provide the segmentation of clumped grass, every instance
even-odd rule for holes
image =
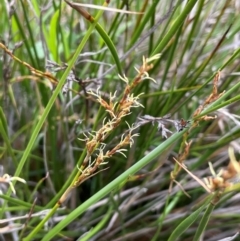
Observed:
[[[238,235],[239,174],[240,125],[239,118],[239,34],[240,24],[239,15],[240,7],[237,0],[212,1],[208,0],[112,1],[97,0],[76,2],[65,1],[21,1],[11,2],[0,0],[0,68],[1,84],[0,95],[1,171],[0,175],[1,189],[1,240],[115,240],[195,240],[240,240]]]

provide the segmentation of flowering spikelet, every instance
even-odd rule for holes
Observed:
[[[209,189],[211,189],[213,191],[219,190],[223,190],[228,187],[232,187],[235,184],[240,182],[240,164],[236,159],[234,153],[234,151],[232,147],[229,147],[229,153],[230,161],[227,167],[223,169],[222,169],[216,174],[213,168],[211,163],[209,163],[211,174],[212,172],[212,177],[205,178],[204,180]]]

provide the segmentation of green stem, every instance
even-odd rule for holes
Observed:
[[[94,21],[90,26],[84,37],[78,47],[68,67],[64,73],[51,99],[50,99],[48,104],[39,122],[36,127],[25,152],[23,153],[25,154],[22,159],[23,159],[25,164],[25,162],[27,157],[39,132],[51,108],[58,94],[61,90],[69,73],[78,57],[86,43],[95,27],[99,18],[102,15],[103,11],[99,11]],[[57,203],[52,210],[50,212],[38,225],[25,239],[22,240],[27,241],[31,241],[34,236],[39,232],[47,220],[54,214],[58,207]]]
[[[180,132],[173,135],[168,139],[161,144],[146,156],[143,158],[138,162],[127,170],[114,180],[86,201],[76,209],[69,214],[66,218],[56,225],[53,229],[48,232],[42,240],[42,241],[46,241],[51,240],[56,235],[65,227],[74,220],[80,215],[84,212],[90,207],[113,190],[117,188],[125,181],[131,176],[140,170],[149,163],[156,158],[181,137],[187,130]]]
[[[46,222],[52,217],[58,208],[59,206],[57,203],[51,210],[38,225],[33,230],[27,237],[22,240],[25,241],[29,241],[33,240],[33,239],[35,235],[36,234],[40,231],[41,231],[42,228],[45,223]]]
[[[162,40],[155,49],[151,55],[152,56],[158,53],[161,53],[162,51],[174,35],[177,31],[186,18],[187,16],[190,12],[194,6],[197,2],[197,0],[189,0],[187,4],[183,11],[180,15],[176,20],[169,30],[163,38]]]
[[[193,241],[197,241],[199,240],[207,225],[210,218],[210,216],[215,206],[216,201],[215,200],[219,199],[219,198],[218,194],[216,194],[213,200],[209,203],[208,207],[205,212],[201,220],[197,230],[194,237]]]

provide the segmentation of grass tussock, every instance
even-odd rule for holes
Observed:
[[[240,240],[238,233],[239,176],[239,139],[240,135],[239,108],[239,45],[240,7],[237,0],[212,1],[208,0],[170,1],[85,1],[81,3],[68,1],[23,1],[9,2],[1,0],[0,39],[0,124],[1,144],[0,148],[1,226],[0,231],[2,240],[93,240],[166,240],[170,241],[181,240]]]

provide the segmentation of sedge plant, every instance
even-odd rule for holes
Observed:
[[[49,2],[20,0],[11,2],[0,0],[0,77],[0,131],[1,139],[0,152],[1,224],[0,233],[3,240],[200,240],[238,240],[239,162],[239,139],[240,135],[239,90],[239,0],[212,1],[206,0],[115,1],[103,0],[82,1],[56,0]]]

